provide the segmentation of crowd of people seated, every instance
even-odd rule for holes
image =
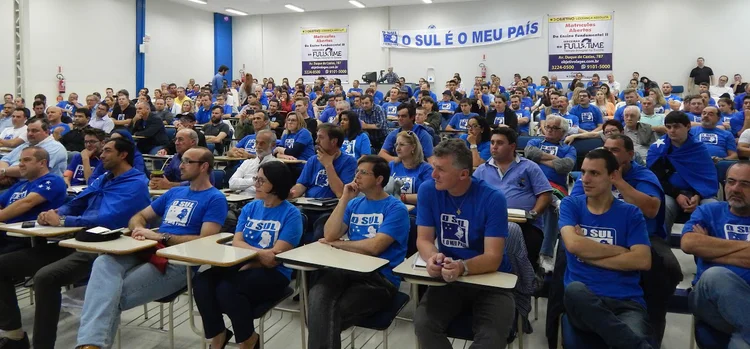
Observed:
[[[388,307],[402,282],[392,271],[415,251],[426,263],[427,274],[449,284],[426,289],[414,315],[414,330],[422,348],[451,348],[445,330],[457,316],[471,310],[475,348],[504,348],[518,318],[529,314],[517,305],[532,294],[474,288],[455,283],[462,276],[502,271],[530,279],[533,290],[548,289],[546,336],[556,348],[559,316],[580,335],[595,337],[611,348],[659,348],[665,333],[667,305],[683,275],[670,245],[674,223],[684,223],[680,248],[695,257],[698,269],[689,298],[689,308],[699,322],[726,336],[731,347],[750,347],[750,335],[744,323],[750,307],[748,237],[750,233],[750,164],[745,160],[750,154],[750,87],[736,74],[732,86],[723,74],[713,86],[713,71],[699,59],[684,95],[678,97],[671,82],[658,83],[636,73],[622,86],[611,73],[585,81],[580,72],[565,88],[555,75],[543,76],[538,84],[518,74],[505,86],[499,76],[476,77],[471,85],[463,84],[459,73],[440,87],[421,78],[415,89],[390,69],[387,81],[394,86],[384,95],[375,81],[364,87],[356,80],[345,90],[339,80],[319,78],[310,84],[245,75],[242,80],[226,82],[227,67],[220,67],[210,85],[164,83],[152,93],[144,87],[132,100],[129,91],[109,88],[86,96],[84,106],[75,92],[49,106],[44,95],[35,95],[32,114],[21,96],[5,95],[0,116],[0,222],[35,221],[42,226],[130,228],[132,238],[171,246],[219,233],[231,218],[232,246],[258,251],[257,257],[236,267],[211,268],[194,276],[195,298],[211,348],[223,348],[233,337],[241,348],[256,348],[259,338],[250,315],[255,305],[274,300],[289,284],[294,274],[274,256],[304,244],[319,242],[342,250],[385,258],[389,264],[375,272],[359,276],[330,269],[311,277],[307,348],[338,348],[343,330]],[[54,348],[63,286],[88,283],[76,342],[79,348],[112,347],[121,312],[180,291],[186,284],[186,268],[135,255],[95,255],[61,247],[56,242],[2,235],[0,244],[0,348]],[[27,278],[33,279],[35,304],[33,337],[25,333],[14,287]],[[339,199],[331,210],[306,210],[291,203],[295,198]],[[230,207],[221,188],[255,197],[243,207]],[[214,179],[215,157],[226,154],[225,179]],[[523,209],[527,223],[509,222],[507,209]],[[516,251],[513,236],[520,236],[524,253]],[[223,313],[233,322],[233,332],[225,328]],[[728,160],[735,163],[718,173],[718,164]],[[144,154],[157,159],[149,169]],[[76,185],[85,187],[74,195],[67,192]],[[153,200],[149,190],[166,190]]]

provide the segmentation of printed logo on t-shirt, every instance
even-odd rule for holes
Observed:
[[[519,118],[525,117],[524,116],[523,112],[519,111],[518,111],[515,113],[518,119]]]
[[[465,219],[460,219],[451,214],[441,214],[441,242],[444,246],[456,248],[469,248],[469,241],[468,237],[469,227],[469,221]]]
[[[459,122],[459,128],[461,129],[465,129],[467,128],[468,120],[470,119],[460,119]]]
[[[405,194],[413,194],[414,187],[413,182],[414,184],[414,177],[408,177],[394,176],[392,180],[396,183],[396,181],[400,181],[402,183],[400,191]]]
[[[729,117],[725,116],[722,121],[724,123],[730,122],[732,118],[730,115]]]
[[[548,154],[555,156],[557,156],[557,154],[559,147],[555,146],[541,145],[540,148],[542,151]]]
[[[730,240],[746,241],[750,241],[750,225],[748,225],[724,224],[725,239]]]
[[[117,115],[117,120],[125,120],[125,114],[123,113]]]
[[[495,117],[494,121],[494,125],[498,125],[505,124],[504,120],[505,122],[504,116],[499,116],[501,117]]]
[[[356,140],[348,141],[350,140],[344,140],[343,145],[344,151],[347,155],[354,156],[355,156],[355,146]]]
[[[717,145],[718,143],[718,135],[713,133],[700,133],[699,136],[699,140],[703,143]]]
[[[443,110],[452,110],[452,104],[450,103],[441,103],[440,109]]]
[[[287,138],[284,143],[285,147],[289,149],[293,148],[294,143],[294,139],[292,138]]]
[[[396,115],[397,113],[397,106],[392,106],[392,105],[387,107],[387,115]]]
[[[255,232],[260,232],[260,238],[258,245],[263,248],[270,246],[277,240],[281,225],[279,221],[265,220],[248,219],[245,228],[246,232],[244,234],[245,238],[251,238]]]
[[[594,241],[604,244],[613,245],[617,245],[616,238],[616,230],[611,228],[605,227],[595,227],[584,225],[580,225],[584,236]]]
[[[594,120],[593,113],[591,112],[582,112],[580,118],[581,122],[593,122]]]
[[[351,215],[349,228],[351,232],[350,237],[354,233],[358,234],[367,238],[371,238],[375,237],[376,233],[383,221],[383,213],[376,213],[374,214],[353,214]]]
[[[245,146],[245,150],[250,153],[255,153],[256,144],[256,140],[254,139],[249,139]]]
[[[329,186],[329,183],[327,173],[325,169],[323,169],[318,172],[314,181],[314,185],[324,187]]]
[[[10,199],[8,203],[9,205],[18,200],[22,199],[26,197],[28,192],[27,190],[22,190],[24,191],[15,192],[12,194]]]
[[[14,138],[14,135],[11,133],[8,134],[4,136],[6,137],[3,137],[4,140],[10,140]]]
[[[170,225],[183,227],[187,226],[195,208],[197,207],[198,203],[197,201],[181,199],[177,199],[172,201],[165,215],[164,222],[165,223]]]
[[[73,178],[80,180],[84,180],[84,169],[82,164],[78,164],[74,173]]]

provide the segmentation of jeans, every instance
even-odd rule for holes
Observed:
[[[655,347],[659,348],[663,337],[666,324],[667,305],[669,298],[674,292],[677,286],[683,280],[683,275],[679,263],[673,253],[669,244],[659,236],[650,235],[652,261],[650,270],[641,273],[641,286],[644,292],[644,299],[646,303],[650,324],[654,331]]]
[[[202,318],[205,337],[210,339],[219,335],[226,329],[222,314],[227,314],[232,323],[237,344],[243,342],[250,338],[254,332],[253,315],[257,315],[254,310],[261,304],[278,300],[280,295],[289,284],[289,280],[274,268],[256,268],[239,271],[240,265],[228,268],[214,267],[195,276],[193,289],[195,301]]]
[[[142,259],[133,255],[116,256],[112,255],[101,255],[95,260],[86,292],[84,304],[81,316],[81,322],[77,338],[78,345],[92,345],[104,348],[111,347],[115,335],[119,326],[121,312],[168,296],[178,291],[186,286],[186,267],[168,264],[164,275],[153,265],[149,263],[144,263]]]
[[[96,258],[96,254],[80,253],[70,249],[60,247],[56,244],[38,243],[36,247],[10,253],[0,256],[0,329],[8,331],[22,328],[21,316],[15,291],[13,280],[23,277],[34,276],[35,306],[34,325],[32,343],[34,348],[45,349],[54,349],[61,304],[61,287],[72,284],[86,278],[89,274],[92,262]]]
[[[494,290],[490,291],[477,288],[449,284],[444,286],[429,287],[417,307],[414,317],[414,323],[415,331],[420,347],[432,349],[448,349],[453,347],[447,337],[446,332],[449,325],[454,318],[469,308],[472,314],[472,329],[475,337],[470,349],[489,349],[506,348],[507,340],[514,321],[515,313],[515,305],[512,293],[508,290]]]
[[[309,332],[308,349],[341,349],[341,331],[353,326],[363,319],[376,313],[389,306],[397,292],[397,288],[381,274],[377,272],[366,274],[356,274],[334,269],[323,271],[321,276],[309,292],[308,328]]]
[[[739,348],[750,348],[750,309],[750,285],[735,273],[724,267],[712,267],[703,272],[698,282],[689,295],[689,308],[696,317],[716,330],[732,335],[728,348],[732,349]]]
[[[617,349],[636,348],[641,349],[652,348],[648,341],[650,334],[650,329],[646,309],[639,303],[633,300],[622,300],[598,296],[593,293],[582,282],[572,282],[565,288],[564,297],[564,304],[570,323],[575,327],[583,331],[591,332],[601,337],[608,346]]]
[[[674,198],[668,195],[665,195],[665,225],[667,234],[670,235],[672,228],[674,224],[680,216],[684,214],[687,215],[679,205]],[[717,202],[716,198],[705,198],[700,201],[699,205],[703,205],[708,203]]]
[[[550,204],[542,215],[543,223],[543,228],[544,238],[541,246],[540,255],[548,256],[552,257],[554,254],[555,245],[557,241],[559,233],[558,224],[558,208],[551,204]],[[536,265],[536,260],[532,261],[532,265]]]

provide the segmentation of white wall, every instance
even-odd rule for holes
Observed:
[[[746,32],[744,21],[729,20],[734,14],[750,13],[750,2],[742,0],[711,2],[698,0],[666,1],[640,0],[602,0],[594,2],[589,0],[540,0],[521,2],[487,0],[483,1],[306,13],[257,16],[234,19],[234,59],[235,69],[246,63],[247,69],[257,77],[272,76],[278,81],[284,76],[293,80],[300,75],[300,27],[350,25],[350,79],[356,79],[366,71],[385,69],[390,63],[398,74],[413,82],[425,75],[427,67],[435,67],[437,82],[444,82],[456,72],[470,79],[479,73],[478,67],[484,53],[489,74],[497,74],[508,84],[514,73],[533,76],[537,80],[548,71],[547,28],[544,22],[541,38],[481,47],[438,50],[380,49],[378,41],[379,31],[383,29],[419,29],[434,25],[440,28],[464,26],[474,23],[490,24],[521,18],[532,18],[550,15],[614,12],[614,73],[620,83],[625,84],[634,70],[657,81],[669,80],[675,84],[685,84],[690,70],[695,66],[695,58],[702,55],[717,75],[740,73],[750,77],[747,65],[740,57],[748,57],[750,48],[731,38]]]
[[[35,94],[44,93],[48,98],[49,105],[57,95],[57,67],[62,65],[68,92],[76,92],[83,97],[95,91],[103,94],[106,87],[125,88],[132,92],[135,86],[135,0],[29,0],[29,17],[28,38],[25,50],[25,97],[28,105]]]
[[[14,93],[14,73],[15,69],[13,43],[14,22],[13,21],[13,1],[0,1],[0,33],[4,33],[3,37],[0,41],[3,45],[0,51],[0,94],[10,93]]]
[[[213,13],[199,10],[172,2],[163,0],[146,0],[146,34],[151,36],[151,41],[148,52],[145,57],[145,86],[152,91],[164,82],[170,83],[174,82],[179,86],[184,86],[191,77],[202,84],[208,83],[215,74],[214,69],[214,42]]]
[[[388,7],[357,10],[347,10],[240,17],[233,17],[233,42],[234,68],[236,72],[245,64],[245,71],[252,73],[256,77],[272,76],[280,83],[282,77],[287,77],[292,82],[301,76],[301,39],[300,28],[320,26],[330,27],[349,26],[349,76],[351,80],[358,79],[366,71],[378,70],[387,65],[388,54],[386,50],[379,48],[377,41],[380,30],[388,26]]]

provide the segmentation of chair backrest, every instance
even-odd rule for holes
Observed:
[[[516,145],[516,150],[519,151],[523,151],[529,141],[536,138],[538,139],[542,139],[545,137],[539,136],[520,136],[517,138]]]
[[[213,183],[216,188],[220,190],[224,188],[224,181],[226,174],[224,170],[216,169],[214,169],[212,173],[214,183]]]
[[[737,160],[722,160],[717,163],[716,166],[718,177],[718,179],[719,183],[723,185],[726,180],[726,175],[728,168],[739,161]]]
[[[588,139],[578,139],[574,140],[571,144],[576,150],[577,159],[575,167],[574,166],[573,171],[580,171],[582,163],[587,153],[592,150],[603,146],[603,140],[599,137]]]
[[[673,85],[672,88],[672,93],[676,94],[680,94],[684,93],[684,86],[680,85]]]

